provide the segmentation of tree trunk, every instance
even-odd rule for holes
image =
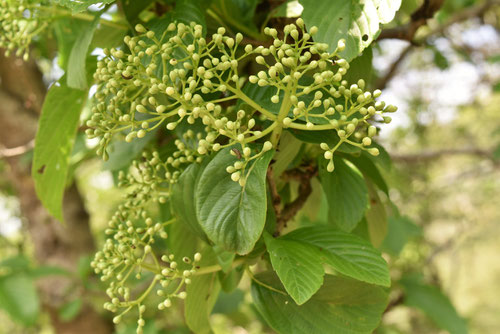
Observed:
[[[33,180],[30,175],[31,166],[15,155],[6,159],[10,179],[19,199],[22,215],[26,218],[27,228],[34,246],[35,257],[39,264],[60,266],[72,272],[76,271],[80,257],[91,254],[95,248],[88,222],[89,218],[78,190],[74,184],[67,189],[64,198],[64,214],[66,225],[62,224],[49,215],[36,196]],[[0,49],[0,146],[11,148],[26,145],[34,139],[38,120],[46,90],[40,71],[34,62],[26,62],[14,57],[5,57]],[[56,276],[39,279],[39,291],[44,308],[50,315],[56,333],[85,333],[102,334],[111,333],[113,329],[112,323],[100,316],[86,301],[78,317],[70,321],[64,323],[58,316],[58,308],[68,301],[68,292],[76,291],[74,278]]]

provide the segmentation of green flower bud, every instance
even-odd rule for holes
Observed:
[[[139,33],[145,33],[146,31],[146,30],[143,25],[139,24],[138,23],[135,27],[135,30]]]
[[[333,160],[330,160],[327,166],[327,171],[329,172],[333,172],[334,170],[334,165]]]

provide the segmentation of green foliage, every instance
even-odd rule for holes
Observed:
[[[187,294],[185,302],[185,313],[186,323],[193,332],[198,333],[210,333],[210,327],[209,316],[214,306],[220,291],[220,284],[216,273],[207,273],[209,274],[202,275],[192,278],[192,282],[188,286],[186,290]],[[200,264],[205,266],[215,264],[215,254],[209,257],[211,258],[205,257]]]
[[[88,88],[87,82],[86,61],[87,53],[95,31],[99,22],[100,15],[98,14],[87,29],[81,30],[74,43],[70,53],[68,61],[67,82],[68,87],[83,90]]]
[[[380,24],[384,24],[390,22],[401,5],[401,0],[372,0],[364,1],[350,0],[346,1],[342,0],[299,0],[304,7],[303,17],[305,22],[308,26],[317,26],[319,29],[316,39],[321,42],[327,43],[332,47],[341,39],[345,39],[347,43],[346,48],[341,54],[343,58],[349,61],[358,56],[363,50],[369,46],[380,31]]]
[[[35,183],[37,194],[44,205],[52,215],[61,221],[63,220],[62,207],[63,196],[66,183],[66,176],[68,172],[68,165],[79,121],[80,113],[86,99],[87,92],[70,88],[66,86],[63,79],[60,83],[53,84],[49,90],[45,99],[35,141],[35,146],[32,173]]]
[[[211,160],[203,171],[197,184],[196,193],[196,211],[200,224],[210,240],[227,250],[234,251],[240,254],[246,254],[250,252],[259,238],[265,225],[267,200],[266,199],[266,187],[265,178],[268,165],[274,151],[269,151],[256,158],[254,162],[241,171],[247,181],[242,186],[232,180],[232,175],[226,172],[225,167],[238,162],[238,158],[230,154],[233,148],[228,148],[221,151]]]
[[[326,226],[314,226],[298,229],[286,235],[282,239],[308,244],[316,247],[321,254],[321,261],[329,265],[334,269],[343,275],[365,282],[390,287],[390,281],[389,272],[387,264],[378,251],[366,241],[355,235],[340,231],[334,230]]]
[[[103,5],[110,4],[116,1],[114,0],[53,0],[54,2],[55,3],[70,9],[73,13],[81,12],[86,10],[89,7],[96,4]]]
[[[334,276],[326,275],[324,284],[318,292],[307,302],[299,307],[292,299],[283,292],[283,288],[274,273],[267,272],[257,276],[252,285],[252,297],[259,312],[277,333],[306,334],[343,333],[347,334],[356,333],[372,333],[380,321],[382,313],[387,303],[387,293],[381,288],[345,278]]]
[[[364,180],[361,174],[348,165],[343,159],[335,157],[332,161],[335,167],[335,173],[328,172],[325,164],[320,165],[320,177],[322,186],[328,201],[328,214],[330,222],[334,224],[343,231],[349,232],[353,230],[361,219],[368,205],[368,191]]]
[[[323,282],[324,271],[320,259],[321,255],[318,249],[308,244],[286,239],[275,239],[266,233],[264,236],[267,250],[268,250],[273,268],[276,272],[286,290],[298,305],[305,303],[322,286]]]
[[[377,247],[395,256],[418,230],[410,221],[395,214],[387,221],[386,203],[390,203],[388,186],[383,176],[392,167],[388,153],[373,139],[397,108],[378,100],[381,90],[369,91],[373,69],[372,43],[380,31],[380,25],[390,23],[401,4],[399,0],[299,1],[304,7],[303,15],[293,24],[271,26],[272,13],[257,12],[265,5],[255,0],[120,1],[119,12],[106,12],[111,1],[72,1],[36,2],[24,0],[1,8],[0,46],[6,47],[8,53],[26,54],[32,38],[50,26],[55,33],[60,65],[67,74],[50,88],[44,104],[36,140],[32,172],[39,198],[51,214],[62,221],[61,206],[75,134],[90,85],[97,88],[90,101],[90,115],[85,115],[86,135],[97,142],[96,154],[104,159],[103,168],[114,172],[126,196],[109,221],[104,244],[92,261],[82,260],[79,270],[82,281],[90,283],[87,262],[107,285],[105,309],[115,314],[113,322],[119,325],[130,311],[138,313],[137,333],[156,332],[155,325],[145,325],[152,301],[159,310],[183,306],[185,323],[195,334],[212,332],[211,312],[229,313],[242,304],[244,284],[239,284],[245,273],[251,281],[251,293],[255,307],[266,323],[278,333],[371,333],[377,329],[386,307],[391,280],[388,266]],[[65,274],[57,268],[42,267],[32,271],[19,271],[0,277],[0,304],[14,319],[31,326],[38,317],[39,307],[33,279],[40,276]],[[465,324],[441,292],[420,283],[403,281],[407,305],[424,310],[442,329],[464,334]],[[81,312],[83,300],[77,297],[59,309],[61,320],[70,321]],[[103,48],[104,57],[96,63],[88,54],[97,47]],[[103,11],[86,10],[99,2]],[[438,50],[434,48],[436,60],[444,63]],[[89,69],[97,67],[92,79],[87,76]],[[111,20],[103,19],[102,13],[110,14]],[[135,29],[122,38],[129,26]],[[27,266],[19,259],[18,267]]]
[[[419,281],[418,279],[409,277],[402,280],[401,283],[403,285],[405,293],[405,304],[420,309],[441,328],[446,330],[451,333],[464,334],[468,333],[467,325],[464,319],[460,317],[448,298],[440,290],[434,286],[426,285]]]
[[[27,326],[31,326],[36,323],[40,309],[40,304],[34,283],[30,277],[24,273],[15,274],[4,276],[0,276],[0,308],[4,309],[13,319]]]

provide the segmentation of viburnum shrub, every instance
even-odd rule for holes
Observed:
[[[308,148],[317,156],[323,155],[328,173],[335,172],[334,155],[342,144],[347,144],[375,156],[379,155],[379,148],[372,146],[372,138],[378,131],[370,121],[391,122],[386,114],[396,111],[395,107],[376,100],[381,91],[367,92],[363,79],[350,85],[343,77],[349,68],[349,63],[338,55],[345,49],[345,40],[340,40],[335,51],[330,54],[327,44],[312,41],[318,29],[313,26],[307,32],[300,17],[295,24],[286,25],[281,38],[276,29],[267,28],[263,31],[273,39],[269,46],[242,45],[243,35],[239,33],[233,38],[225,35],[226,29],[221,27],[207,40],[203,35],[203,27],[197,24],[172,23],[159,35],[139,24],[135,28],[137,35],[123,38],[128,50],[116,49],[104,50],[106,57],[98,62],[95,77],[97,85],[96,100],[86,132],[89,138],[99,138],[97,153],[107,160],[109,144],[116,135],[124,135],[125,142],[131,142],[158,128],[168,131],[175,146],[169,153],[144,153],[141,160],[136,160],[130,173],[119,173],[120,186],[132,187],[133,191],[111,220],[105,234],[111,235],[91,265],[104,281],[110,282],[107,292],[112,301],[105,304],[106,309],[119,314],[113,320],[119,322],[123,314],[137,306],[139,316],[139,332],[143,325],[144,299],[153,289],[162,297],[157,309],[162,310],[171,306],[173,298],[185,299],[187,294],[182,286],[191,284],[191,276],[222,270],[222,265],[208,268],[200,265],[201,253],[179,259],[168,249],[153,250],[155,241],[167,237],[166,226],[170,224],[185,224],[211,245],[219,248],[230,256],[239,256],[233,263],[244,265],[250,252],[253,258],[264,255],[264,249],[255,249],[255,245],[265,231],[266,217],[266,171],[270,170],[282,133],[287,130],[306,132],[325,131],[338,138],[334,143],[322,142],[318,145],[323,153],[313,147]],[[308,275],[317,276],[307,268],[282,268],[310,261],[299,249],[290,251],[274,245],[275,241],[264,238],[273,265],[285,288],[272,289],[302,304],[312,296],[313,288],[299,286],[307,283]],[[176,196],[187,202],[186,208],[172,207],[173,218],[165,222],[153,220],[148,214],[147,208],[151,201],[177,203]],[[155,274],[145,292],[136,299],[132,298],[128,281],[140,280],[145,270]],[[240,71],[241,63],[254,61],[263,68],[254,75],[247,76]],[[245,87],[250,85],[257,91],[261,89],[268,93],[265,99],[256,100],[246,94]],[[292,270],[298,270],[304,282],[289,278]],[[295,163],[298,167],[306,163],[313,157],[308,154]],[[188,197],[185,193],[194,181],[196,191]],[[179,269],[177,260],[192,266],[184,270]],[[277,229],[269,231],[277,237],[281,232],[278,224]],[[269,286],[253,278],[256,283],[267,289]],[[220,196],[227,197],[227,202],[219,204]],[[220,175],[221,180],[210,180]],[[321,158],[316,164],[325,164]],[[218,192],[219,188],[230,193]]]
[[[388,302],[389,269],[379,250],[387,228],[384,200],[387,187],[378,168],[389,164],[387,153],[374,140],[380,124],[389,123],[396,108],[378,100],[381,90],[370,91],[362,75],[349,76],[350,61],[363,50],[366,37],[353,39],[353,31],[344,32],[346,39],[337,39],[329,45],[320,29],[303,19],[274,28],[264,27],[261,35],[227,18],[249,36],[223,27],[209,27],[203,22],[191,22],[193,0],[177,1],[174,14],[162,16],[160,5],[155,19],[141,7],[133,18],[129,2],[121,2],[127,20],[145,22],[132,25],[136,29],[116,43],[108,36],[92,42],[93,33],[110,34],[103,27],[126,32],[128,26],[99,17],[109,9],[75,14],[74,18],[89,22],[75,37],[65,34],[54,15],[69,16],[65,6],[77,12],[92,5],[66,0],[41,2],[1,0],[0,46],[28,60],[30,42],[44,43],[38,33],[53,27],[60,47],[59,60],[66,74],[50,88],[44,105],[35,146],[33,174],[40,199],[53,215],[62,220],[61,201],[81,110],[88,106],[84,127],[88,140],[96,144],[95,151],[113,172],[126,197],[112,216],[105,231],[107,238],[90,265],[106,285],[105,309],[113,312],[116,324],[136,313],[138,334],[143,332],[147,319],[162,317],[158,312],[183,306],[186,325],[195,333],[210,332],[209,316],[221,293],[249,287],[253,303],[261,318],[278,333],[372,333],[377,327]],[[82,50],[100,50],[100,59],[82,57]],[[223,21],[211,8],[206,11],[218,23]],[[44,146],[45,142],[58,142],[60,150]],[[74,44],[68,53],[67,38]],[[377,27],[383,19],[375,15]],[[376,32],[371,30],[368,44]],[[93,68],[93,76],[85,74]]]

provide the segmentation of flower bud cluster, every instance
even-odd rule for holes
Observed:
[[[232,151],[239,159],[234,165],[226,167],[232,179],[242,185],[246,182],[245,168],[249,162],[277,144],[271,133],[287,128],[306,130],[334,130],[341,140],[335,148],[321,145],[330,164],[327,170],[333,170],[332,156],[341,143],[357,146],[375,155],[378,149],[369,146],[374,133],[372,122],[380,119],[387,123],[391,120],[385,113],[393,112],[396,108],[374,100],[382,93],[377,90],[372,93],[365,90],[365,82],[361,80],[351,86],[343,78],[349,68],[349,63],[338,56],[345,47],[345,41],[339,41],[335,51],[330,53],[328,44],[313,42],[312,37],[317,31],[316,26],[306,30],[301,18],[284,27],[284,35],[279,39],[277,29],[267,28],[263,31],[274,39],[269,47],[239,46],[243,38],[239,33],[234,38],[225,35],[225,28],[220,28],[209,38],[204,38],[202,25],[170,24],[160,37],[140,24],[136,26],[137,36],[123,38],[129,50],[104,50],[106,57],[98,63],[98,68],[94,76],[98,86],[93,114],[88,124],[87,136],[100,138],[97,153],[107,160],[107,147],[115,134],[123,132],[127,142],[140,138],[159,127],[164,127],[175,136],[179,125],[201,125],[204,129],[196,134],[194,145],[188,154],[180,147],[185,162],[200,161],[203,156],[225,147],[236,146],[241,147]],[[278,112],[265,109],[241,90],[246,79],[257,86],[275,91],[269,100],[280,107]],[[247,57],[252,57],[264,69],[246,78],[239,73],[239,63]],[[269,135],[272,142],[267,143],[257,152],[248,145]],[[183,163],[174,154],[169,160],[174,164]],[[241,108],[241,104],[231,105],[238,99],[250,108]]]
[[[164,239],[168,237],[164,227],[175,222],[175,219],[165,222],[154,222],[145,209],[133,210],[126,210],[122,207],[112,218],[105,233],[110,236],[106,241],[101,251],[97,252],[91,264],[96,274],[100,275],[102,281],[109,282],[106,292],[111,301],[104,303],[104,308],[115,313],[120,312],[112,321],[119,323],[123,315],[136,306],[139,312],[138,333],[142,332],[144,321],[142,316],[145,310],[144,300],[155,288],[157,293],[164,300],[157,306],[161,310],[170,306],[174,298],[185,299],[186,292],[182,291],[183,285],[191,283],[191,277],[196,271],[197,265],[201,258],[201,253],[195,253],[192,259],[186,257],[181,260],[192,266],[190,270],[179,270],[174,254],[165,254],[160,257],[156,254],[153,248],[158,238]],[[138,298],[131,298],[135,294],[133,289],[137,282],[148,273],[154,273],[147,289]]]
[[[38,34],[48,26],[49,17],[43,17],[39,10],[48,5],[45,1],[17,0],[0,0],[0,47],[5,49],[5,55],[8,56],[15,51],[16,56],[23,56],[24,61],[29,59],[29,46],[34,36]]]

